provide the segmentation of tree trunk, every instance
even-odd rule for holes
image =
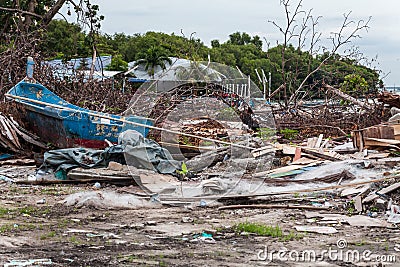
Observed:
[[[29,32],[29,29],[32,23],[32,19],[31,15],[25,15],[25,17],[24,28],[25,32]],[[35,0],[30,0],[28,6],[28,10],[26,10],[30,13],[34,13],[37,5],[37,1]]]
[[[48,12],[44,15],[40,25],[41,27],[45,27],[50,23],[53,18],[58,12],[67,0],[58,0]]]
[[[351,102],[352,103],[357,105],[368,110],[372,110],[373,108],[368,103],[358,100],[351,96],[345,93],[340,90],[333,87],[329,85],[324,85],[324,87],[331,91],[343,99]]]

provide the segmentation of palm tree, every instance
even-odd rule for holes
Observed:
[[[148,49],[145,53],[139,54],[141,59],[137,60],[134,65],[135,66],[140,65],[144,65],[145,69],[152,78],[154,78],[155,70],[156,66],[160,66],[162,70],[166,70],[166,62],[170,64],[172,64],[172,60],[167,56],[166,56],[164,51],[158,47],[153,46]]]

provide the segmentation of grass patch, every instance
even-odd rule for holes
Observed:
[[[282,241],[298,240],[304,237],[304,236],[305,235],[296,233],[293,231],[291,231],[287,234],[286,235],[278,225],[274,226],[267,225],[259,223],[255,223],[245,222],[244,223],[240,223],[233,226],[233,230],[234,229],[236,233],[252,233],[261,236],[267,236],[275,238],[279,238]]]
[[[55,231],[51,231],[51,232],[44,234],[40,236],[40,239],[43,240],[50,238],[52,238],[56,236],[56,232]]]
[[[9,208],[4,208],[0,207],[0,217],[4,216],[9,214],[12,210],[8,209]]]
[[[30,231],[35,230],[40,228],[37,225],[33,224],[29,223],[31,224],[7,224],[0,226],[0,233],[15,232],[26,231]]]
[[[14,229],[14,225],[8,224],[0,226],[0,233],[4,233],[12,231]]]
[[[68,219],[63,219],[57,222],[57,227],[60,228],[65,228],[67,225],[68,227],[69,221]]]
[[[38,209],[36,207],[30,206],[26,206],[28,207],[21,208],[19,209],[19,213],[23,215],[23,214],[28,215],[32,215],[38,212]]]
[[[289,234],[285,234],[281,239],[283,241],[299,240],[304,237],[304,234],[300,234],[293,232],[295,231],[290,231]]]
[[[75,245],[81,245],[85,243],[76,236],[74,235],[69,238],[69,242]]]
[[[58,188],[54,187],[52,188],[47,188],[41,189],[40,193],[44,195],[54,195],[56,196],[61,195],[60,190]]]
[[[243,222],[245,223],[240,223],[234,226],[235,231],[238,232],[254,233],[261,236],[279,237],[283,237],[283,233],[281,229],[278,225],[276,226],[271,226],[258,223],[257,223]]]

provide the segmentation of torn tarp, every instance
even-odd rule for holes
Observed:
[[[175,173],[176,169],[180,169],[181,162],[174,160],[168,150],[164,148],[160,147],[160,145],[154,141],[144,138],[139,132],[132,130],[128,130],[119,134],[118,142],[123,149],[126,162],[127,166],[133,166],[139,168],[148,169],[156,171],[163,174],[170,174]]]
[[[44,155],[44,163],[39,169],[46,172],[51,169],[55,172],[61,170],[66,173],[71,169],[79,167],[85,168],[106,167],[111,160],[117,162],[138,168],[153,170],[165,174],[174,174],[176,170],[180,168],[181,163],[173,159],[168,150],[161,147],[155,141],[144,138],[138,131],[130,130],[120,133],[118,140],[118,145],[109,147],[104,150],[97,150],[82,148],[71,148],[47,151]]]

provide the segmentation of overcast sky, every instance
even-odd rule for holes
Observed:
[[[273,46],[277,41],[281,41],[281,36],[278,31],[269,21],[275,21],[283,25],[285,14],[279,0],[204,0],[200,1],[168,0],[135,1],[129,0],[94,0],[100,7],[100,13],[106,16],[102,24],[102,31],[110,34],[123,32],[128,35],[153,31],[181,35],[181,29],[187,38],[195,31],[195,37],[200,39],[209,46],[211,40],[217,39],[223,42],[228,39],[229,34],[239,31],[266,38]],[[386,86],[400,86],[400,14],[400,0],[338,0],[332,1],[310,0],[303,0],[303,10],[311,9],[314,16],[322,16],[317,29],[324,34],[322,39],[326,44],[328,35],[339,28],[343,20],[343,14],[352,11],[350,17],[356,21],[362,19],[367,20],[371,17],[370,30],[360,32],[362,38],[354,41],[362,53],[371,60],[377,56],[378,61],[373,65],[378,69],[382,70],[382,75]],[[293,0],[293,5],[299,0]]]

